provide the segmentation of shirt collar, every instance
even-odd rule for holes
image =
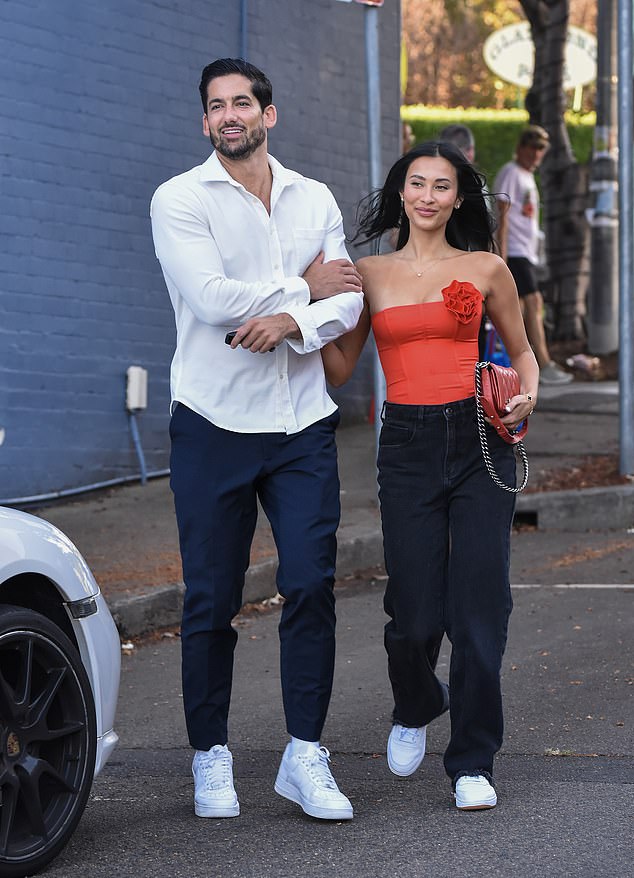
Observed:
[[[238,183],[226,170],[218,159],[215,149],[209,157],[201,166],[200,180],[204,182],[227,182],[242,189],[242,184]],[[273,175],[273,183],[275,188],[283,188],[296,182],[304,179],[302,175],[295,171],[286,168],[270,154],[267,154],[268,161]]]

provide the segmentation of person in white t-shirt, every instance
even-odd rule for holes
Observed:
[[[242,592],[260,503],[272,526],[279,559],[277,586],[284,600],[279,627],[283,700],[289,741],[282,759],[274,790],[314,817],[333,820],[352,819],[353,807],[331,776],[328,750],[319,744],[333,683],[335,620],[333,584],[340,499],[335,440],[338,411],[327,391],[320,348],[355,327],[363,307],[360,276],[347,254],[341,213],[328,187],[285,168],[267,152],[267,133],[277,122],[270,81],[259,69],[241,59],[219,59],[204,67],[199,88],[203,106],[203,131],[215,148],[206,162],[163,183],[154,194],[150,210],[155,248],[175,313],[177,340],[171,371],[171,483],[176,509],[185,587],[181,636],[184,711],[193,757],[195,815],[203,818],[238,817],[240,809],[233,781],[232,756],[227,744],[234,650],[238,634],[231,624],[242,603]]]
[[[520,135],[514,160],[504,165],[495,179],[494,190],[498,200],[498,244],[502,258],[506,261],[518,288],[527,334],[540,368],[540,384],[566,384],[573,380],[573,376],[565,371],[553,361],[548,350],[543,321],[543,299],[537,276],[539,237],[539,195],[534,175],[549,146],[549,135],[541,126],[530,125]]]

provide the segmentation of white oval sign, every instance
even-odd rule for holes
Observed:
[[[507,82],[527,88],[533,84],[534,47],[528,22],[520,22],[500,29],[488,36],[483,47],[483,56],[486,64],[492,72]],[[564,89],[587,85],[596,79],[597,40],[593,35],[577,27],[569,26],[566,41],[564,79]]]

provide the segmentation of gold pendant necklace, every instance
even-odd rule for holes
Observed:
[[[435,265],[441,262],[453,257],[454,253],[450,255],[445,257],[438,258],[434,260],[420,271],[417,271],[413,266],[409,266],[411,270],[415,273],[417,277],[421,277],[425,274]]]

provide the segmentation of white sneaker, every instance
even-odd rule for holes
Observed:
[[[240,812],[239,802],[234,788],[232,766],[233,759],[227,745],[215,745],[208,751],[196,751],[192,763],[192,771],[194,779],[194,803],[196,816],[220,818],[238,816]]]
[[[425,754],[426,740],[426,726],[417,728],[394,724],[390,733],[387,745],[387,757],[388,765],[393,774],[403,777],[411,775],[419,766],[423,760]]]
[[[285,749],[276,780],[274,789],[280,795],[300,805],[304,812],[313,817],[330,820],[348,820],[353,818],[353,808],[347,797],[340,792],[328,765],[330,754],[326,747],[310,744],[293,754],[290,742]]]
[[[574,377],[571,373],[567,372],[560,368],[555,362],[551,362],[540,369],[539,383],[543,385],[564,385],[572,382]]]
[[[457,808],[463,810],[474,810],[487,809],[495,807],[497,803],[497,796],[495,790],[489,781],[482,775],[475,776],[462,776],[456,782],[454,795]]]

